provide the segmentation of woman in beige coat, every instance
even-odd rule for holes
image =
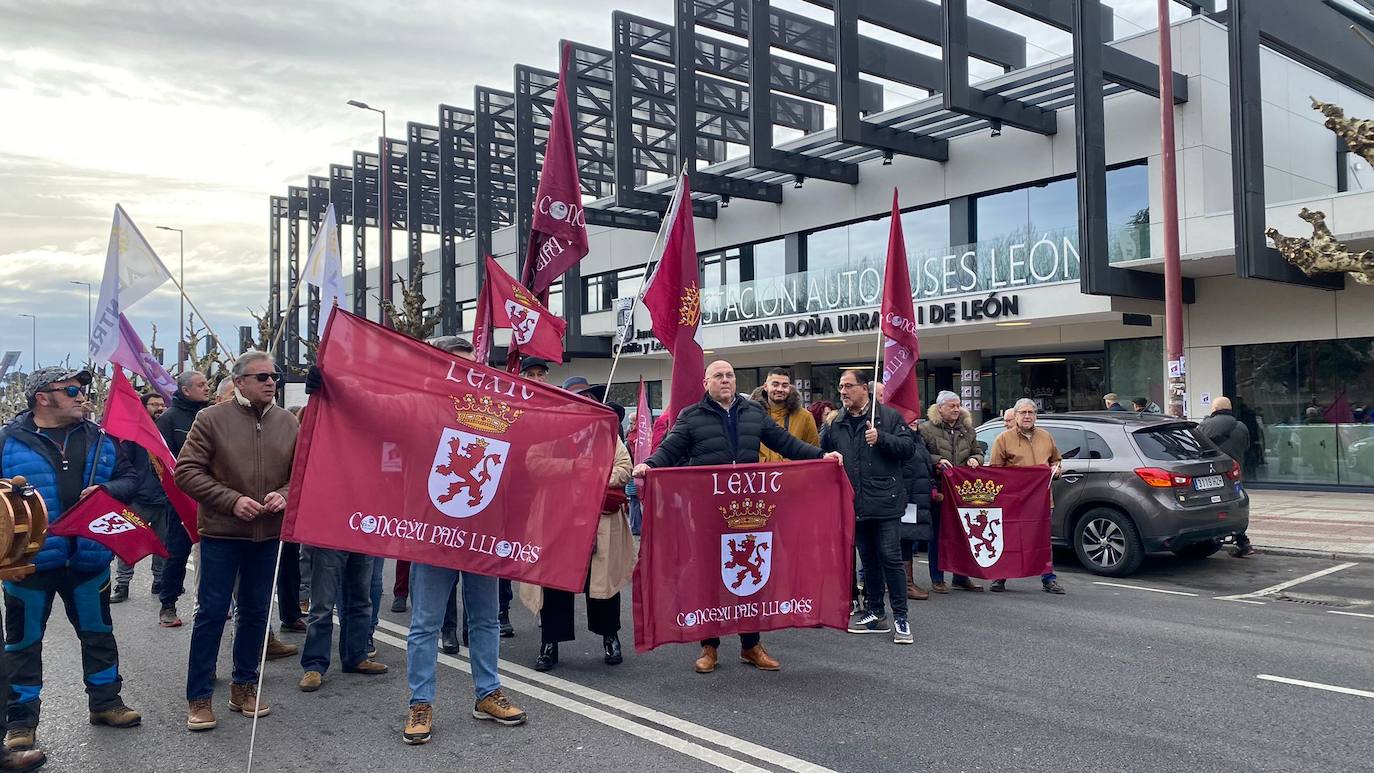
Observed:
[[[630,582],[637,557],[637,548],[628,523],[626,507],[601,514],[585,588],[589,630],[602,636],[606,665],[617,665],[624,659],[618,633],[620,627],[620,590]],[[558,663],[558,642],[575,640],[573,613],[574,593],[522,584],[519,591],[522,602],[541,617],[541,647],[533,668],[543,672],[551,669]],[[617,438],[616,455],[607,486],[622,489],[629,480],[632,466],[628,448]]]

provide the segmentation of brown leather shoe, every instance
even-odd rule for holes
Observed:
[[[322,674],[318,671],[311,670],[304,673],[298,684],[299,689],[303,692],[313,692],[319,690],[322,684]]]
[[[378,675],[388,673],[388,666],[371,659],[367,659],[360,662],[352,668],[347,670],[351,673],[356,673],[366,675]]]
[[[217,726],[217,721],[212,708],[212,699],[210,697],[188,701],[187,728],[191,731],[203,731],[212,729]]]
[[[954,587],[959,590],[974,592],[984,592],[984,587],[967,579],[963,581],[954,583]]]
[[[718,654],[717,647],[709,645],[703,645],[701,654],[695,662],[695,671],[698,673],[710,673],[716,669],[718,662]]]
[[[928,593],[923,589],[913,583],[908,583],[906,590],[907,598],[913,600],[927,600],[929,597]]]
[[[298,653],[298,646],[286,644],[277,639],[275,633],[270,633],[266,653],[266,660],[275,660],[293,656]]]
[[[753,647],[742,651],[740,655],[741,660],[752,665],[760,670],[769,671],[776,671],[780,670],[780,663],[769,655],[764,649],[761,644],[757,644]]]
[[[948,583],[942,581],[940,582],[933,582],[931,588],[932,592],[939,594],[946,594],[950,592],[950,589]]]
[[[25,773],[36,770],[46,763],[47,759],[45,753],[40,750],[26,750],[28,751],[16,752],[10,751],[0,752],[0,771],[7,773]]]
[[[141,724],[141,715],[127,706],[121,705],[99,712],[90,712],[89,720],[92,725],[104,725],[117,728],[129,728]]]
[[[249,718],[267,716],[270,712],[270,706],[260,699],[257,693],[257,684],[249,683],[247,684],[231,684],[229,707],[231,711],[238,712]]]

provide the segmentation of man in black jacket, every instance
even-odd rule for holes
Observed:
[[[914,453],[914,440],[901,415],[889,406],[872,404],[868,375],[858,370],[846,370],[840,376],[839,385],[843,409],[825,427],[821,436],[821,449],[840,453],[845,460],[845,469],[853,488],[856,520],[855,540],[864,572],[867,609],[858,613],[849,625],[849,633],[886,633],[890,630],[884,610],[883,592],[887,589],[893,610],[896,644],[909,644],[913,642],[907,617],[906,585],[900,550],[900,522],[910,497],[904,481],[904,464]]]
[[[823,457],[841,461],[838,453],[823,453],[820,449],[797,439],[773,421],[762,406],[737,393],[735,372],[728,361],[716,361],[707,366],[704,379],[705,394],[701,401],[683,409],[655,452],[634,468],[633,477],[640,478],[651,468],[678,466],[695,466],[758,462],[760,442],[788,459],[815,459]],[[758,632],[740,634],[742,660],[762,670],[777,671],[781,665],[763,649]],[[719,638],[702,640],[702,651],[694,666],[699,674],[715,671],[718,659]]]
[[[176,603],[183,594],[187,563],[191,550],[191,541],[179,517],[169,509],[163,521],[163,538],[169,554],[164,562],[159,592],[160,607],[159,624],[163,627],[178,627],[183,624],[177,613]],[[172,404],[158,418],[156,424],[174,457],[179,454],[197,414],[209,404],[210,390],[208,379],[200,371],[188,370],[177,375],[177,392],[173,395]]]
[[[1235,417],[1230,399],[1221,395],[1215,399],[1212,406],[1212,413],[1202,421],[1199,427],[1203,434],[1238,464],[1244,464],[1245,455],[1251,444],[1250,432],[1246,425]],[[1254,550],[1247,535],[1242,532],[1235,536],[1235,557],[1242,558],[1252,555]]]

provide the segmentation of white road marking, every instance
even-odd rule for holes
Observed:
[[[1259,674],[1256,678],[1263,680],[1333,692],[1368,698],[1374,698],[1374,691],[1369,691],[1314,682],[1264,674]]]
[[[1231,596],[1221,596],[1219,597],[1214,597],[1214,600],[1222,600],[1255,605],[1265,605],[1266,602],[1253,600]]]
[[[1357,563],[1350,562],[1341,564],[1252,592],[1229,596],[1215,597],[1222,600],[1238,600],[1272,595],[1289,588],[1342,570],[1357,566]]]
[[[1099,581],[1094,581],[1093,584],[1097,585],[1145,591],[1165,594],[1195,597],[1199,595],[1195,593],[1177,591],[1127,584]]]
[[[545,690],[529,682],[538,682],[646,721],[659,725],[796,773],[835,773],[835,771],[816,764],[629,701],[601,691],[504,660],[498,660],[500,670],[521,678],[513,679],[503,676],[502,682],[523,693],[640,737],[648,739],[728,770],[755,771],[762,769],[641,724],[604,712],[597,708]],[[440,653],[440,661],[452,667],[471,673],[467,661]],[[379,626],[403,636],[408,632],[405,627],[386,620],[379,620]],[[684,749],[689,747],[716,755],[720,760],[745,767],[731,767]],[[405,639],[387,641],[405,649]],[[609,722],[588,712],[599,712],[615,722]],[[658,734],[652,737],[645,733]]]
[[[1374,614],[1338,611],[1334,610],[1328,610],[1328,613],[1346,616],[1351,616],[1374,619]]]

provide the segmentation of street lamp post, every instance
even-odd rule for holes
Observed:
[[[87,288],[88,311],[88,323],[87,327],[88,335],[88,359],[90,356],[92,317],[92,283],[75,280],[70,280],[70,283],[76,285],[83,285]]]
[[[392,267],[391,241],[389,213],[389,157],[387,144],[386,111],[357,100],[349,100],[346,104],[356,108],[380,113],[382,122],[382,135],[379,141],[379,191],[380,281],[381,301],[390,302],[393,298],[391,277]],[[386,318],[384,313],[380,313],[379,317],[385,325]]]
[[[36,346],[36,323],[37,319],[35,315],[26,313],[22,313],[17,316],[30,318],[32,325],[32,371],[37,371]]]
[[[177,232],[179,236],[179,274],[178,278],[179,290],[179,327],[178,331],[179,339],[177,348],[178,356],[178,373],[184,372],[185,357],[183,355],[183,343],[186,339],[185,331],[186,319],[184,304],[185,304],[184,279],[184,233],[182,229],[164,226],[155,226],[160,230]]]

